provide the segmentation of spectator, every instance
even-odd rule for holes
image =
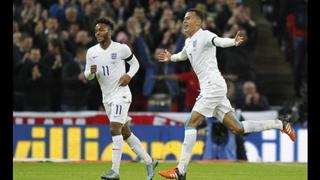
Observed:
[[[166,43],[165,45],[169,45],[167,43],[171,43],[170,44],[175,41],[173,34],[173,32],[177,32],[176,29],[181,26],[181,22],[179,26],[179,23],[176,24],[174,15],[172,9],[169,7],[168,7],[163,10],[163,13],[159,22],[159,30],[155,32],[154,38],[155,42],[159,42],[155,44],[155,47],[158,47],[161,43],[162,41],[162,44]]]
[[[63,89],[62,98],[62,103],[61,110],[64,111],[71,111],[86,110],[87,108],[88,85],[87,81],[84,76],[85,65],[86,61],[86,49],[87,48],[79,46],[76,52],[76,55],[73,61],[70,61],[66,63],[62,70],[62,85]]]
[[[157,81],[154,78],[155,75],[162,75],[166,72],[164,71],[166,64],[162,64],[157,61],[156,59],[156,55],[160,52],[164,50],[163,48],[157,48],[151,60],[149,60],[143,61],[142,65],[145,69],[145,77],[143,87],[143,96],[145,96],[150,99],[152,99],[151,97],[156,94],[165,94],[165,97],[168,98],[169,90],[167,84],[165,80],[161,80]],[[171,97],[170,99],[170,105],[171,103]]]
[[[182,21],[184,18],[184,17],[186,10],[186,5],[185,0],[174,0],[173,3],[173,10],[174,14],[177,19]]]
[[[115,20],[116,16],[116,9],[112,7],[112,5],[110,1],[102,0],[93,0],[91,3],[86,6],[85,13],[83,14],[85,18],[85,22],[89,25],[88,27],[93,27],[94,25],[95,20],[101,17],[107,17],[113,21]],[[118,27],[118,24],[113,23],[115,24],[114,30],[115,32]],[[92,31],[92,28],[90,29],[91,28],[82,27],[89,31]]]
[[[49,17],[47,20],[45,26],[46,24],[46,27],[44,31],[44,33],[47,37],[47,42],[48,40],[48,36],[52,34],[57,34],[61,33],[59,31],[59,23],[57,18],[53,17]]]
[[[49,17],[53,17],[57,18],[60,22],[63,22],[64,21],[64,17],[65,9],[70,5],[69,0],[57,0],[59,1],[55,3],[50,6],[48,13]]]
[[[303,82],[306,78],[307,56],[307,20],[306,3],[300,0],[296,0],[295,5],[292,12],[289,13],[287,17],[287,33],[291,40],[292,46],[292,51],[290,57],[292,68],[294,80],[294,87],[295,97],[301,98],[301,89]]]
[[[148,11],[146,16],[150,22],[150,32],[158,32],[159,30],[159,22],[162,15],[162,11],[161,4],[159,0],[149,0],[149,11]],[[150,49],[153,53],[154,52],[157,44],[156,42],[153,47],[152,45],[150,48]],[[155,42],[156,37],[157,36],[153,35],[153,39]]]
[[[127,1],[129,0],[124,1],[120,0],[113,0],[112,3],[112,8],[115,12],[115,14],[114,19],[118,19],[117,25],[123,25],[126,20],[130,17],[132,13],[132,9],[134,8],[133,3],[132,1]]]
[[[89,35],[87,31],[83,30],[82,30],[78,32],[77,33],[75,39],[75,44],[76,42],[77,46],[82,46],[88,48],[91,46],[92,46],[92,39]]]
[[[20,49],[20,45],[22,34],[21,32],[14,32],[13,35],[13,62],[14,66],[18,63],[20,62],[21,58]]]
[[[19,26],[26,32],[30,34],[32,34],[33,30],[34,23],[35,23],[40,19],[41,15],[41,8],[42,10],[41,4],[37,2],[34,0],[23,0],[22,3],[21,9],[17,10],[20,12],[20,18]]]
[[[47,66],[49,69],[51,76],[50,90],[51,106],[51,110],[54,111],[60,111],[61,103],[62,78],[62,74],[61,72],[64,65],[68,63],[72,59],[71,55],[67,52],[65,51],[64,46],[61,40],[57,39],[53,38],[55,39],[49,39],[48,46],[48,51],[46,55],[44,57],[44,62]]]
[[[229,19],[232,15],[233,8],[235,7],[234,2],[235,4],[235,0],[228,1],[222,0],[218,0],[216,4],[215,5],[216,14],[215,21],[217,25],[218,28],[223,31],[225,30],[227,23]],[[229,3],[226,3],[227,2]]]
[[[34,29],[34,44],[35,44],[40,48],[41,52],[41,54],[44,54],[47,48],[47,37],[44,32],[45,30],[44,22],[43,20],[39,20],[36,25]]]
[[[266,110],[270,109],[268,100],[266,96],[262,95],[257,91],[255,83],[252,81],[246,81],[243,85],[243,92],[244,96],[241,101],[241,103],[239,107],[240,109],[250,111],[259,111]]]
[[[80,30],[79,24],[75,24],[77,23],[73,24],[70,24],[67,31],[65,30],[62,31],[62,37],[67,51],[71,53],[73,57],[76,53],[75,52],[77,48],[78,47],[76,41],[76,37],[78,33]]]
[[[48,68],[42,63],[41,57],[41,53],[39,48],[32,48],[30,51],[30,55],[28,56],[26,61],[23,65],[19,74],[19,81],[22,85],[24,94],[24,111],[50,111],[50,105],[49,88],[50,78],[49,74],[50,72]]]
[[[246,39],[246,43],[242,46],[238,48],[223,49],[219,49],[221,52],[221,56],[222,66],[224,77],[229,80],[233,81],[235,86],[236,92],[241,91],[243,83],[248,80],[255,80],[256,77],[254,69],[254,60],[253,53],[250,53],[254,50],[257,37],[257,33],[256,26],[255,22],[251,19],[251,12],[249,8],[243,5],[239,5],[233,3],[229,3],[229,7],[233,8],[233,13],[227,22],[223,35],[225,37],[230,37],[234,36],[236,32],[240,30]]]
[[[162,14],[161,4],[159,0],[149,0],[149,12],[148,10],[146,17],[147,15],[147,17],[151,22],[151,29],[156,29],[152,27],[157,27]],[[153,30],[152,32],[154,32]]]
[[[139,7],[135,7],[134,12],[132,16],[132,17],[136,19],[139,24],[140,22],[141,31],[141,35],[144,39],[146,43],[150,50],[154,51],[155,45],[154,41],[151,31],[150,33],[151,24],[149,20],[147,18],[145,14],[144,8],[141,6],[137,6]]]
[[[13,110],[18,111],[24,110],[23,109],[23,99],[24,95],[23,94],[21,85],[18,81],[18,75],[23,64],[21,55],[19,50],[20,48],[20,46],[22,34],[21,32],[14,32],[13,35]]]
[[[83,21],[80,9],[76,8],[78,7],[76,6],[72,5],[74,6],[70,6],[65,9],[65,19],[62,21],[60,21],[62,25],[60,26],[63,27],[66,29],[72,24],[79,24],[80,28],[82,29],[86,28]]]
[[[23,34],[22,34],[20,39],[18,52],[17,57],[20,58],[17,63],[24,63],[28,56],[29,56],[29,52],[33,45],[33,40],[32,36],[26,33],[25,33]]]
[[[181,81],[185,83],[186,89],[185,87],[186,90],[184,94],[185,98],[184,102],[184,106],[185,106],[183,111],[186,112],[187,112],[191,111],[194,104],[198,95],[199,95],[199,91],[200,89],[198,80],[196,76],[192,70],[191,71],[183,73],[167,75],[159,75],[154,77],[158,80],[162,80],[165,79]]]

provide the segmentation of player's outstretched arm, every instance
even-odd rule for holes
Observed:
[[[236,38],[228,38],[214,37],[212,40],[212,44],[219,47],[226,48],[224,47],[241,46],[239,45],[243,44],[244,40],[245,40],[244,35],[240,32],[242,31],[238,31],[235,37]]]
[[[188,59],[185,48],[185,46],[179,53],[175,54],[171,54],[167,49],[157,55],[158,60],[161,62],[166,62],[171,61],[175,62],[180,61],[184,61]]]

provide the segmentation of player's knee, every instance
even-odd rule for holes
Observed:
[[[121,135],[122,133],[121,128],[116,127],[112,127],[111,125],[110,130],[110,132],[112,136]]]
[[[231,127],[230,130],[233,134],[237,135],[242,134],[244,133],[244,129],[236,126],[235,127]]]

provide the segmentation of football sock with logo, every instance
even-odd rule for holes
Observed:
[[[123,148],[123,137],[122,135],[118,135],[116,136],[112,136],[113,145],[112,154],[112,170],[119,174],[119,171],[121,159]]]

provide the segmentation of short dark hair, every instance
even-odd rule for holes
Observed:
[[[99,24],[100,23],[107,25],[112,31],[113,29],[113,25],[112,21],[106,18],[100,18],[96,20],[95,25]]]
[[[200,18],[203,23],[204,19],[205,16],[203,12],[195,8],[190,8],[192,9],[187,10],[187,12],[195,12],[196,15]]]

